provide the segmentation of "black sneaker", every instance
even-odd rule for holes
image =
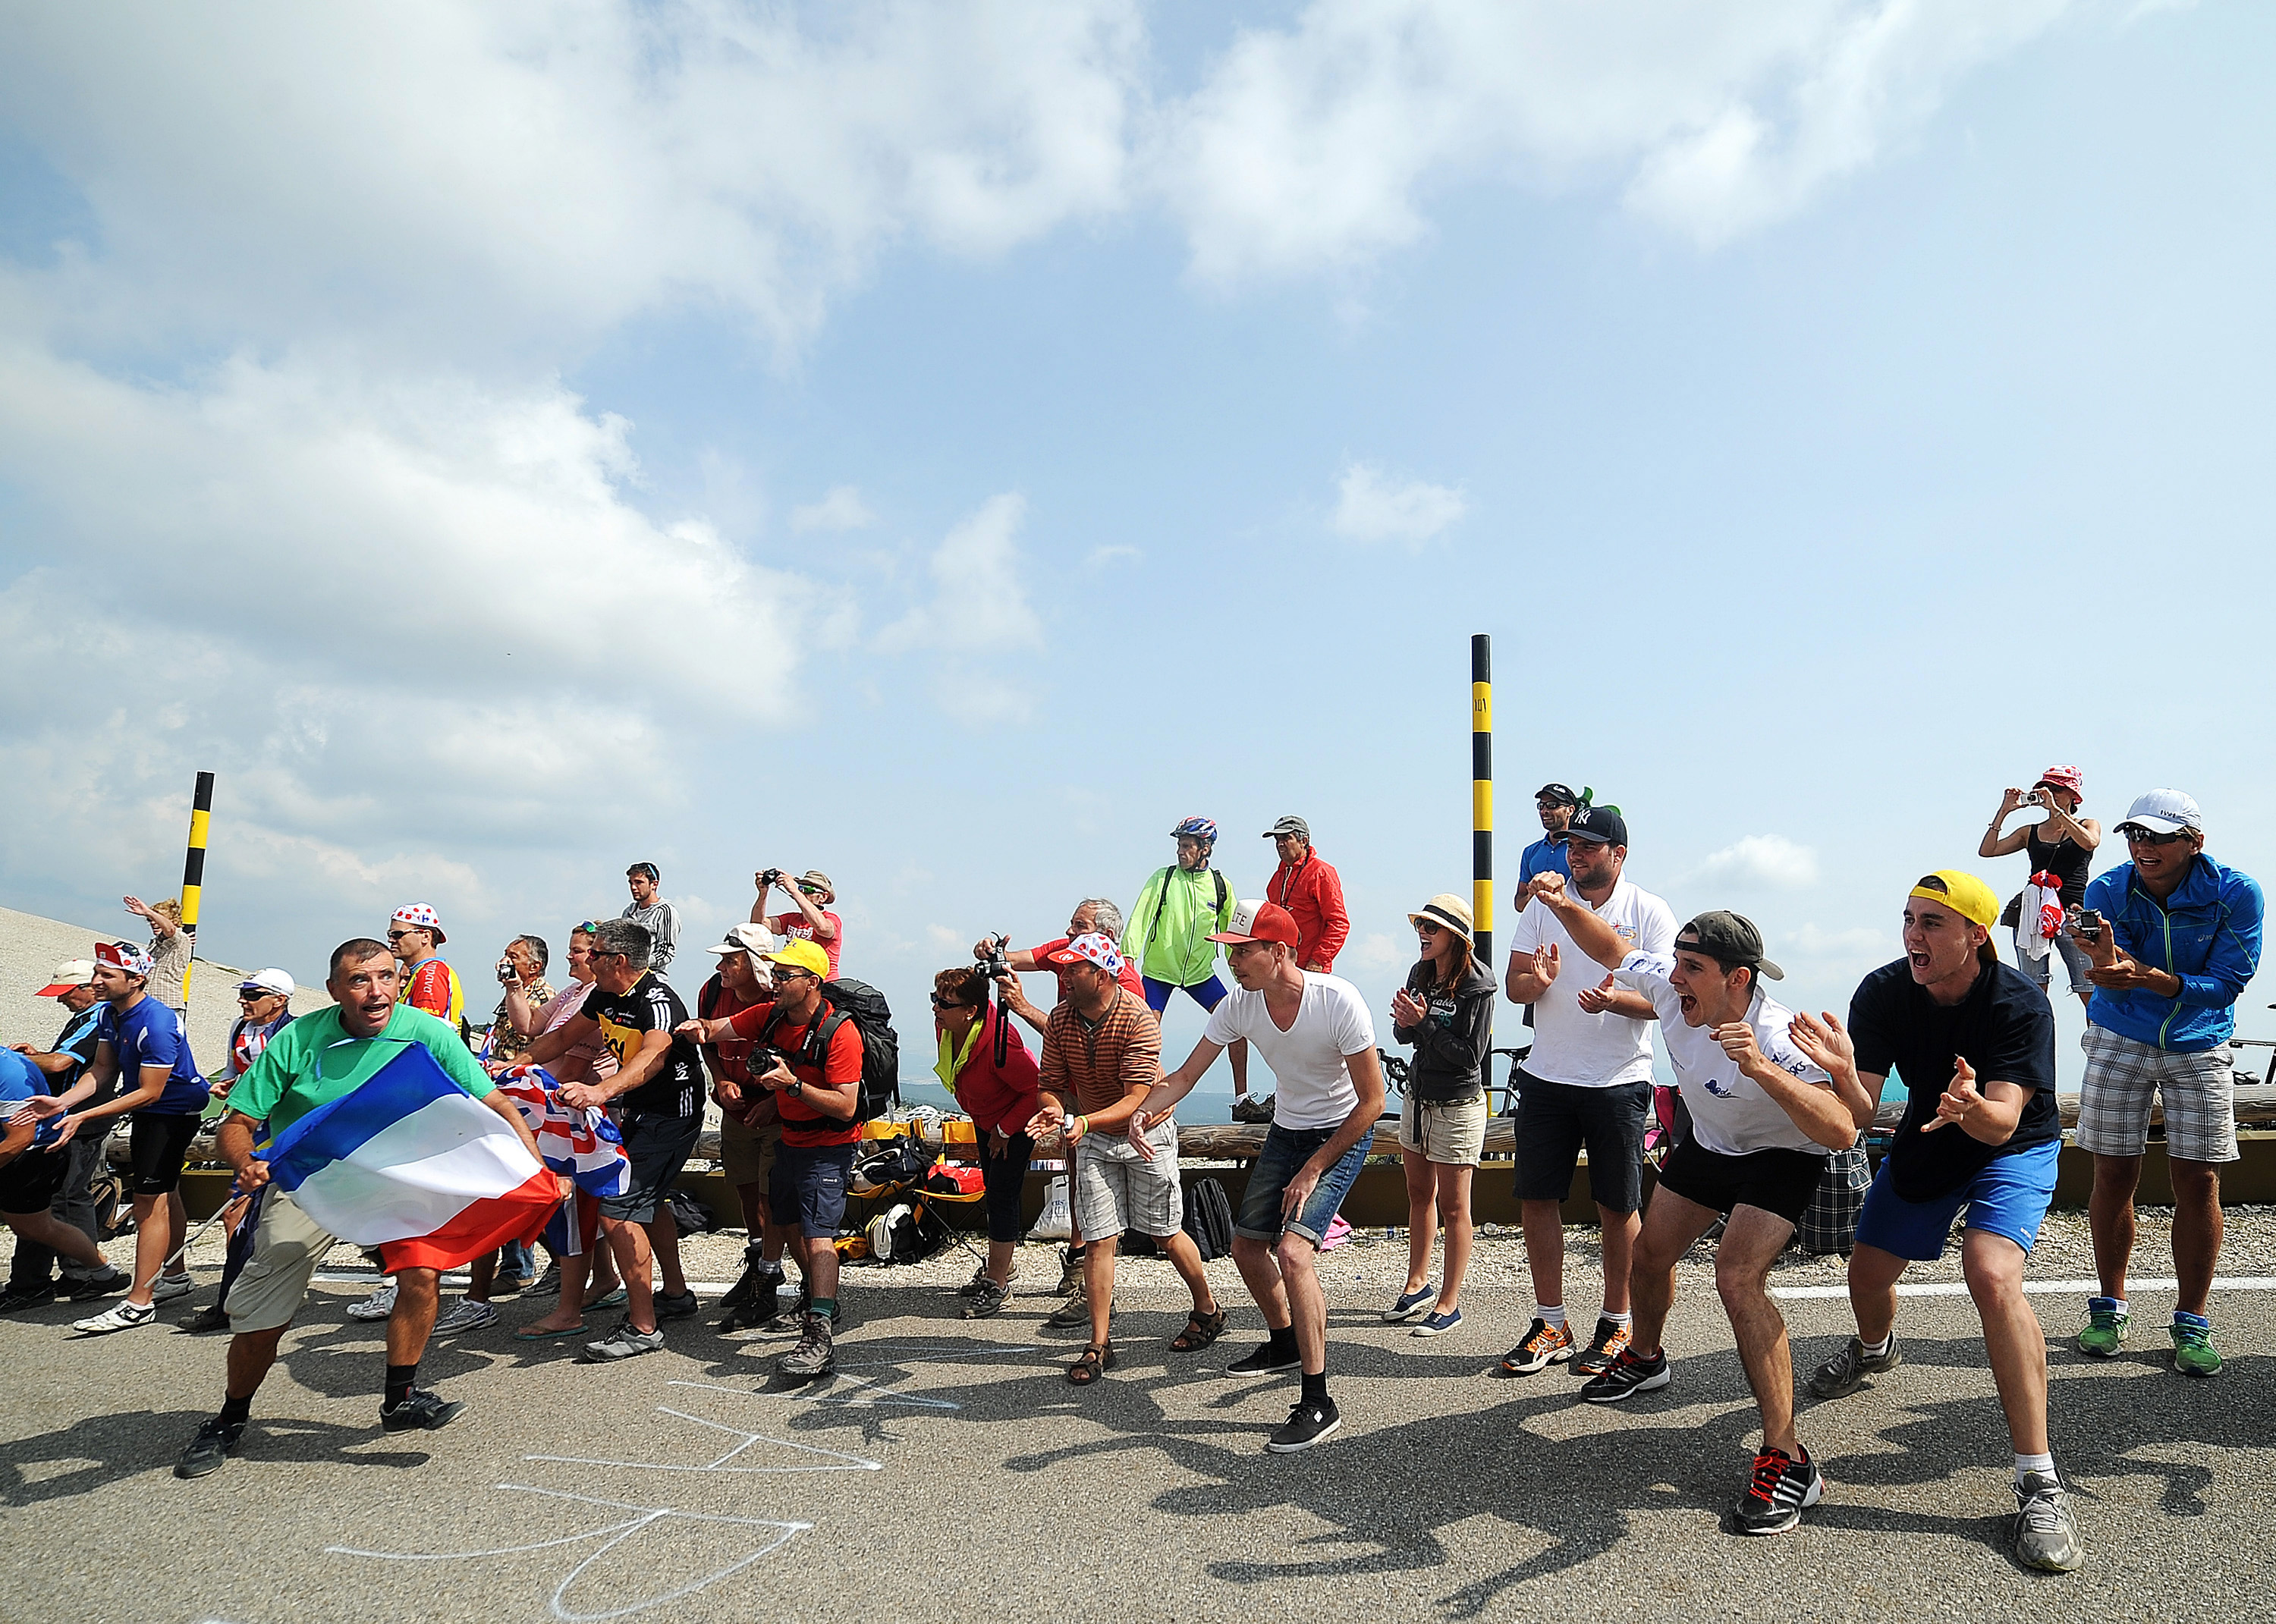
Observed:
[[[246,1423],[225,1423],[217,1417],[207,1420],[178,1461],[174,1472],[178,1479],[195,1479],[219,1469],[228,1459],[239,1454]]]
[[[831,1317],[811,1312],[805,1315],[802,1332],[796,1347],[779,1362],[779,1370],[785,1377],[800,1381],[810,1381],[833,1371],[835,1362]]]
[[[1331,1400],[1300,1400],[1292,1408],[1287,1422],[1270,1437],[1265,1446],[1271,1453],[1293,1453],[1309,1449],[1340,1428],[1340,1414]]]
[[[111,1267],[101,1274],[74,1282],[66,1280],[62,1288],[63,1294],[74,1302],[91,1301],[127,1291],[133,1286],[133,1277],[125,1271]]]
[[[10,1285],[0,1295],[0,1312],[11,1312],[48,1304],[57,1300],[57,1292],[54,1283],[43,1283],[36,1285]]]
[[[390,1433],[412,1430],[437,1430],[455,1418],[467,1408],[464,1401],[445,1400],[434,1393],[414,1389],[402,1403],[393,1407],[382,1407],[381,1418],[383,1430]]]
[[[1283,1353],[1272,1341],[1268,1341],[1226,1366],[1229,1372],[1238,1374],[1269,1372],[1294,1368],[1300,1364],[1301,1355],[1292,1342]]]
[[[695,1317],[700,1310],[700,1303],[695,1292],[690,1290],[675,1296],[660,1291],[654,1294],[653,1302],[656,1317],[660,1321]]]
[[[1551,1326],[1537,1317],[1532,1320],[1526,1338],[1502,1358],[1501,1368],[1514,1375],[1531,1375],[1552,1363],[1568,1361],[1574,1356],[1574,1344],[1568,1329],[1562,1325]]]
[[[1852,1335],[1843,1350],[1817,1368],[1809,1378],[1809,1390],[1819,1399],[1829,1400],[1847,1395],[1870,1385],[1870,1377],[1893,1370],[1903,1362],[1895,1339],[1892,1336],[1887,1351],[1878,1355],[1868,1355],[1861,1339]]]
[[[1824,1479],[1806,1451],[1798,1462],[1781,1451],[1765,1449],[1755,1456],[1749,1488],[1734,1506],[1734,1520],[1738,1532],[1747,1535],[1776,1535],[1790,1530],[1798,1524],[1803,1509],[1817,1505],[1823,1498]]]
[[[1615,1403],[1636,1393],[1658,1390],[1670,1385],[1671,1372],[1664,1349],[1647,1360],[1638,1355],[1631,1346],[1625,1346],[1612,1364],[1583,1385],[1578,1395],[1583,1401],[1600,1404]]]
[[[1631,1339],[1630,1328],[1605,1317],[1599,1317],[1590,1346],[1573,1357],[1570,1371],[1575,1375],[1595,1377],[1607,1370],[1628,1346]]]
[[[183,1331],[193,1333],[203,1333],[228,1330],[231,1322],[224,1308],[216,1303],[197,1310],[178,1322]]]

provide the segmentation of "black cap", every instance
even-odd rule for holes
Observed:
[[[1601,806],[1578,807],[1562,836],[1566,839],[1582,839],[1595,843],[1627,846],[1628,834],[1624,820],[1617,810]]]
[[[1695,951],[1727,966],[1747,965],[1770,979],[1784,979],[1780,968],[1763,956],[1763,940],[1756,926],[1742,915],[1726,910],[1714,910],[1696,916],[1680,930],[1674,943],[1677,949]]]
[[[1577,807],[1581,804],[1579,796],[1568,786],[1560,783],[1551,782],[1544,785],[1536,793],[1535,800],[1559,805]]]

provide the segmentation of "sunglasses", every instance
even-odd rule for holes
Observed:
[[[573,933],[580,933],[590,936],[596,935],[597,931],[597,922],[590,920],[581,922],[573,928]]]
[[[935,994],[931,996],[931,1006],[937,1010],[943,1010],[976,1008],[981,1006],[969,1002],[944,999],[940,995]]]
[[[1435,937],[1445,928],[1437,922],[1419,919],[1412,922],[1419,934]]]
[[[238,999],[244,1003],[256,1003],[268,997],[275,996],[272,992],[263,990],[240,990],[237,994]]]
[[[387,940],[391,943],[401,939],[408,935],[415,933],[413,930],[391,930],[387,934]]]
[[[2163,846],[2182,840],[2185,837],[2183,832],[2156,833],[2138,826],[2124,826],[2118,831],[2129,845],[2143,845]]]

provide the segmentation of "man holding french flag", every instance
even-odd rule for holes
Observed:
[[[326,986],[336,1004],[284,1027],[232,1088],[216,1141],[242,1194],[266,1188],[251,1257],[226,1303],[231,1328],[224,1405],[188,1445],[175,1470],[181,1478],[206,1476],[238,1452],[251,1404],[322,1257],[337,1239],[378,1248],[398,1288],[389,1322],[382,1424],[386,1431],[440,1429],[466,1407],[415,1387],[417,1367],[436,1317],[440,1273],[508,1242],[534,1241],[568,1193],[567,1180],[546,1170],[522,1114],[482,1071],[451,1024],[399,1003],[398,968],[387,944],[360,937],[334,950]],[[274,1136],[256,1148],[254,1126],[266,1118]]]

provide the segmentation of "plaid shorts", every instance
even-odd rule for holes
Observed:
[[[2177,1159],[2217,1164],[2238,1159],[2231,1050],[2227,1043],[2188,1054],[2166,1051],[2090,1023],[2083,1038],[2087,1059],[2075,1143],[2093,1154],[2124,1157],[2141,1155],[2145,1148],[2153,1097],[2162,1095],[2167,1155]]]

